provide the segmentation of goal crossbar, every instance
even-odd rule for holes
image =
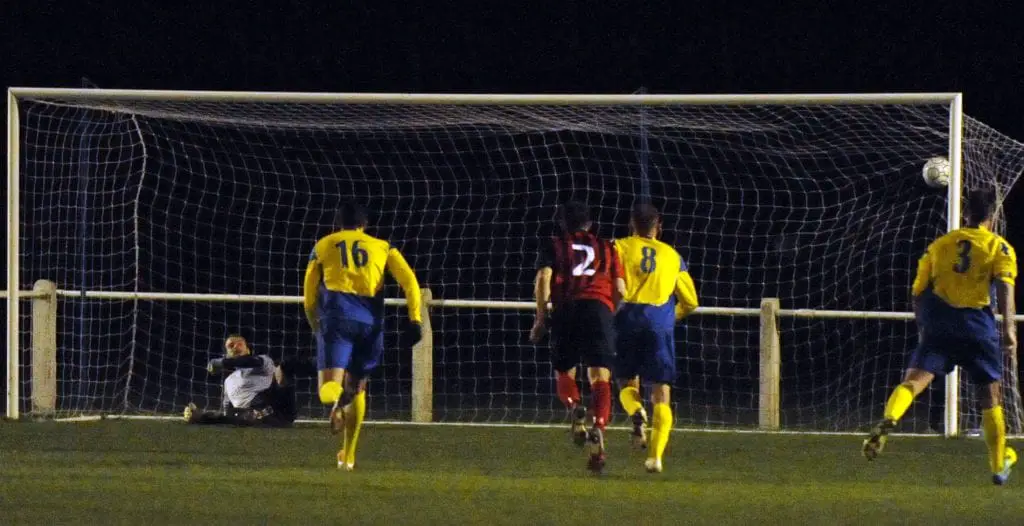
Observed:
[[[404,93],[334,93],[142,90],[124,89],[88,89],[13,87],[8,90],[12,97],[25,98],[121,101],[158,101],[345,104],[468,105],[636,105],[647,106],[670,105],[848,105],[893,104],[907,105],[952,103],[962,94],[951,92],[919,93],[841,93],[819,94],[527,94],[426,94]]]

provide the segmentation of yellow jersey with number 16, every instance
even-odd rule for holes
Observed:
[[[361,228],[335,232],[319,240],[310,255],[304,281],[304,306],[307,317],[313,325],[321,318],[327,317],[352,320],[370,324],[379,324],[383,317],[383,290],[385,271],[391,273],[401,286],[406,296],[410,321],[421,322],[421,293],[416,276],[400,252],[385,241],[366,234]]]

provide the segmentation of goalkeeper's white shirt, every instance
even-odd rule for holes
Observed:
[[[234,371],[225,379],[224,385],[225,395],[234,408],[241,409],[248,408],[252,401],[258,393],[271,387],[274,373],[274,363],[272,359],[264,354],[258,356],[262,363],[261,367],[247,368],[241,368]]]

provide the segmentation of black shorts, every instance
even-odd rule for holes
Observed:
[[[250,408],[255,410],[262,415],[260,419],[263,424],[274,427],[291,425],[297,417],[297,406],[294,386],[291,382],[286,387],[281,387],[275,381],[268,389],[258,393],[251,403]]]
[[[552,360],[555,371],[565,372],[583,363],[586,367],[612,367],[615,359],[615,336],[612,311],[603,303],[596,300],[581,300],[559,306],[551,315],[551,331],[553,350]]]

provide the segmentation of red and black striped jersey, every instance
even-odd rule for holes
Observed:
[[[553,270],[551,300],[555,308],[564,303],[580,300],[598,300],[614,311],[613,293],[615,289],[615,280],[624,276],[623,268],[612,243],[585,231],[578,231],[551,238],[542,244],[537,261],[537,269],[548,267]]]

